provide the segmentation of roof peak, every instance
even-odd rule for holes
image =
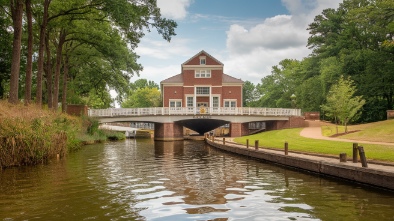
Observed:
[[[223,65],[223,63],[218,60],[208,53],[206,51],[202,50],[196,54],[189,59],[183,63],[182,62],[182,66],[187,64],[189,62],[198,56],[202,54],[206,54],[205,55],[210,57],[212,59],[217,62],[221,65]]]

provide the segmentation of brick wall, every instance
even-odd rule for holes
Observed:
[[[304,117],[300,117],[292,116],[294,117],[290,117],[288,121],[270,121],[266,122],[266,129],[267,131],[274,130],[285,129],[290,128],[294,128],[305,127],[305,121]]]
[[[387,110],[387,119],[394,119],[394,110]]]
[[[223,107],[224,105],[224,100],[227,99],[236,99],[237,101],[237,107],[242,107],[242,87],[240,86],[223,86],[222,92],[223,91],[221,100],[222,99],[221,103]]]
[[[248,123],[230,123],[230,137],[238,137],[248,135],[249,130],[248,126]]]
[[[70,115],[79,116],[85,115],[86,117],[88,114],[88,107],[85,105],[76,105],[68,104],[66,109],[66,113]]]
[[[185,103],[184,99],[184,95],[183,87],[181,86],[166,86],[164,87],[163,102],[163,107],[169,107],[169,100],[172,99],[181,99],[183,104]]]
[[[320,120],[320,112],[305,112],[304,114],[305,120]]]
[[[176,123],[155,123],[154,136],[154,138],[155,140],[166,141],[183,140],[183,126],[180,125]]]

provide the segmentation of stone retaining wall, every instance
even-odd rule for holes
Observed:
[[[283,165],[310,171],[321,174],[338,177],[353,181],[386,188],[394,190],[394,173],[379,171],[368,168],[360,168],[343,165],[324,162],[316,160],[307,159],[281,154],[269,153],[262,150],[257,150],[250,148],[244,148],[233,146],[231,146],[215,143],[207,139],[205,139],[208,144],[219,149],[246,156],[264,160],[276,163]]]

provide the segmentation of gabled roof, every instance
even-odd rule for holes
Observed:
[[[182,66],[185,65],[195,58],[199,56],[201,56],[201,54],[203,54],[209,57],[221,65],[222,65],[224,64],[212,56],[208,53],[203,50],[201,51],[192,57],[182,64]]]
[[[229,75],[223,73],[222,83],[243,83],[241,84],[245,83],[240,79],[235,78]]]
[[[161,80],[161,84],[166,83],[183,83],[183,78],[181,74],[179,74],[174,76],[173,76],[162,81]]]

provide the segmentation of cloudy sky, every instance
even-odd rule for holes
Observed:
[[[163,16],[175,20],[178,25],[176,31],[177,35],[169,42],[163,40],[159,34],[154,30],[143,38],[136,52],[140,57],[139,61],[144,68],[139,77],[133,77],[132,81],[142,78],[152,80],[158,84],[165,79],[181,72],[181,64],[202,50],[204,50],[219,60],[224,64],[224,73],[256,84],[261,82],[261,78],[270,74],[272,67],[285,58],[301,59],[311,53],[306,46],[309,35],[306,29],[316,15],[320,14],[324,8],[337,8],[342,0],[157,0]]]

